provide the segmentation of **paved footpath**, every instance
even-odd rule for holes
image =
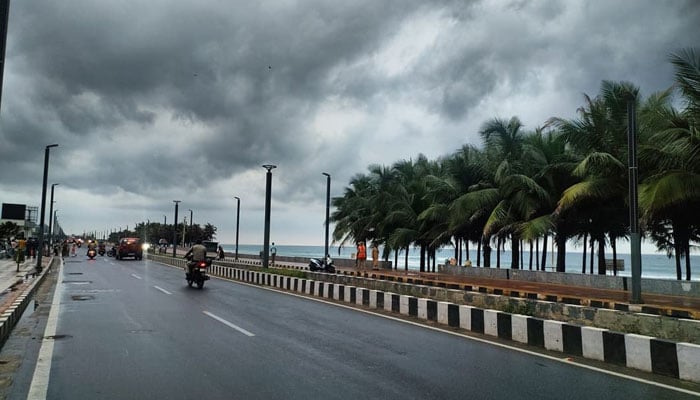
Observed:
[[[20,265],[18,273],[17,268],[17,263],[11,259],[4,259],[0,260],[0,313],[7,309],[12,303],[23,291],[29,281],[26,278],[30,275],[34,274],[36,270],[36,259],[30,258]],[[42,264],[47,267],[51,257],[42,257]]]

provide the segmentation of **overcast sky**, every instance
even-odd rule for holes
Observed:
[[[279,244],[324,244],[326,171],[332,175],[331,196],[341,195],[353,175],[366,172],[369,164],[390,164],[422,153],[432,159],[451,153],[466,143],[480,145],[478,129],[489,118],[518,116],[529,130],[541,125],[551,116],[573,118],[585,94],[597,95],[602,80],[628,80],[639,86],[644,96],[673,84],[669,53],[700,43],[700,2],[675,0],[499,1],[354,0],[350,1],[119,0],[27,0],[11,2],[0,123],[0,202],[40,206],[44,147],[52,142],[49,183],[57,183],[55,197],[61,226],[69,233],[110,230],[148,220],[173,223],[175,200],[180,200],[180,221],[192,208],[196,224],[210,223],[218,227],[217,239],[224,244],[235,242],[235,196],[241,197],[241,243],[256,244],[263,242],[265,176],[264,164],[277,164],[273,172],[271,240]]]

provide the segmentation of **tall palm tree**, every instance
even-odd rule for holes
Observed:
[[[531,134],[526,136],[523,157],[524,164],[529,166],[528,176],[532,176],[536,183],[547,193],[547,197],[540,197],[541,202],[537,205],[538,209],[529,221],[524,222],[522,228],[522,238],[531,241],[541,237],[545,238],[552,232],[558,249],[557,254],[556,271],[561,272],[566,272],[566,243],[573,235],[573,225],[567,216],[560,214],[555,216],[554,212],[558,201],[566,188],[574,184],[576,180],[572,173],[578,160],[573,152],[567,150],[566,143],[560,131],[552,130],[537,129]],[[546,239],[544,242],[542,270],[545,263]]]
[[[624,161],[626,157],[626,104],[629,97],[637,98],[638,89],[631,83],[603,81],[600,95],[593,99],[585,95],[586,105],[579,109],[579,119],[570,120],[551,118],[547,124],[557,127],[573,150],[584,157],[573,173],[582,180],[568,188],[559,201],[557,213],[576,213],[578,221],[582,223],[591,241],[597,242],[598,248],[598,274],[605,274],[605,254],[606,235],[612,231],[618,232],[620,225],[626,224],[627,207],[625,201],[627,194],[627,173]]]
[[[651,136],[649,141],[640,148],[640,161],[650,172],[640,187],[640,208],[642,212],[642,219],[659,249],[665,249],[669,255],[673,252],[675,256],[677,279],[682,279],[681,258],[685,258],[686,279],[691,280],[690,253],[690,241],[697,241],[700,230],[700,218],[694,213],[687,212],[700,206],[700,123],[700,60],[692,50],[686,50],[670,57],[676,68],[676,83],[686,101],[686,108],[680,113],[676,112],[671,103],[671,93],[667,91],[652,95],[642,108],[643,127]]]

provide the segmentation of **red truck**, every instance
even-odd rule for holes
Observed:
[[[143,256],[143,250],[140,238],[123,238],[119,240],[119,244],[117,250],[116,259],[120,260],[126,257],[134,257],[134,259],[141,260]]]

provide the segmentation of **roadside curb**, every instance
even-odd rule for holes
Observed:
[[[52,257],[47,266],[41,273],[35,275],[31,280],[30,285],[26,287],[20,295],[13,301],[11,305],[0,314],[0,348],[2,348],[9,337],[13,329],[19,320],[34,296],[37,289],[44,280],[51,269],[56,258]]]
[[[263,286],[268,286],[317,297],[335,300],[408,316],[435,323],[566,354],[623,366],[670,377],[700,383],[700,345],[670,341],[642,335],[621,333],[609,330],[487,309],[354,286],[310,279],[306,279],[213,264],[209,273],[215,276]],[[154,261],[177,267],[184,267],[186,260],[161,257],[153,257]]]

